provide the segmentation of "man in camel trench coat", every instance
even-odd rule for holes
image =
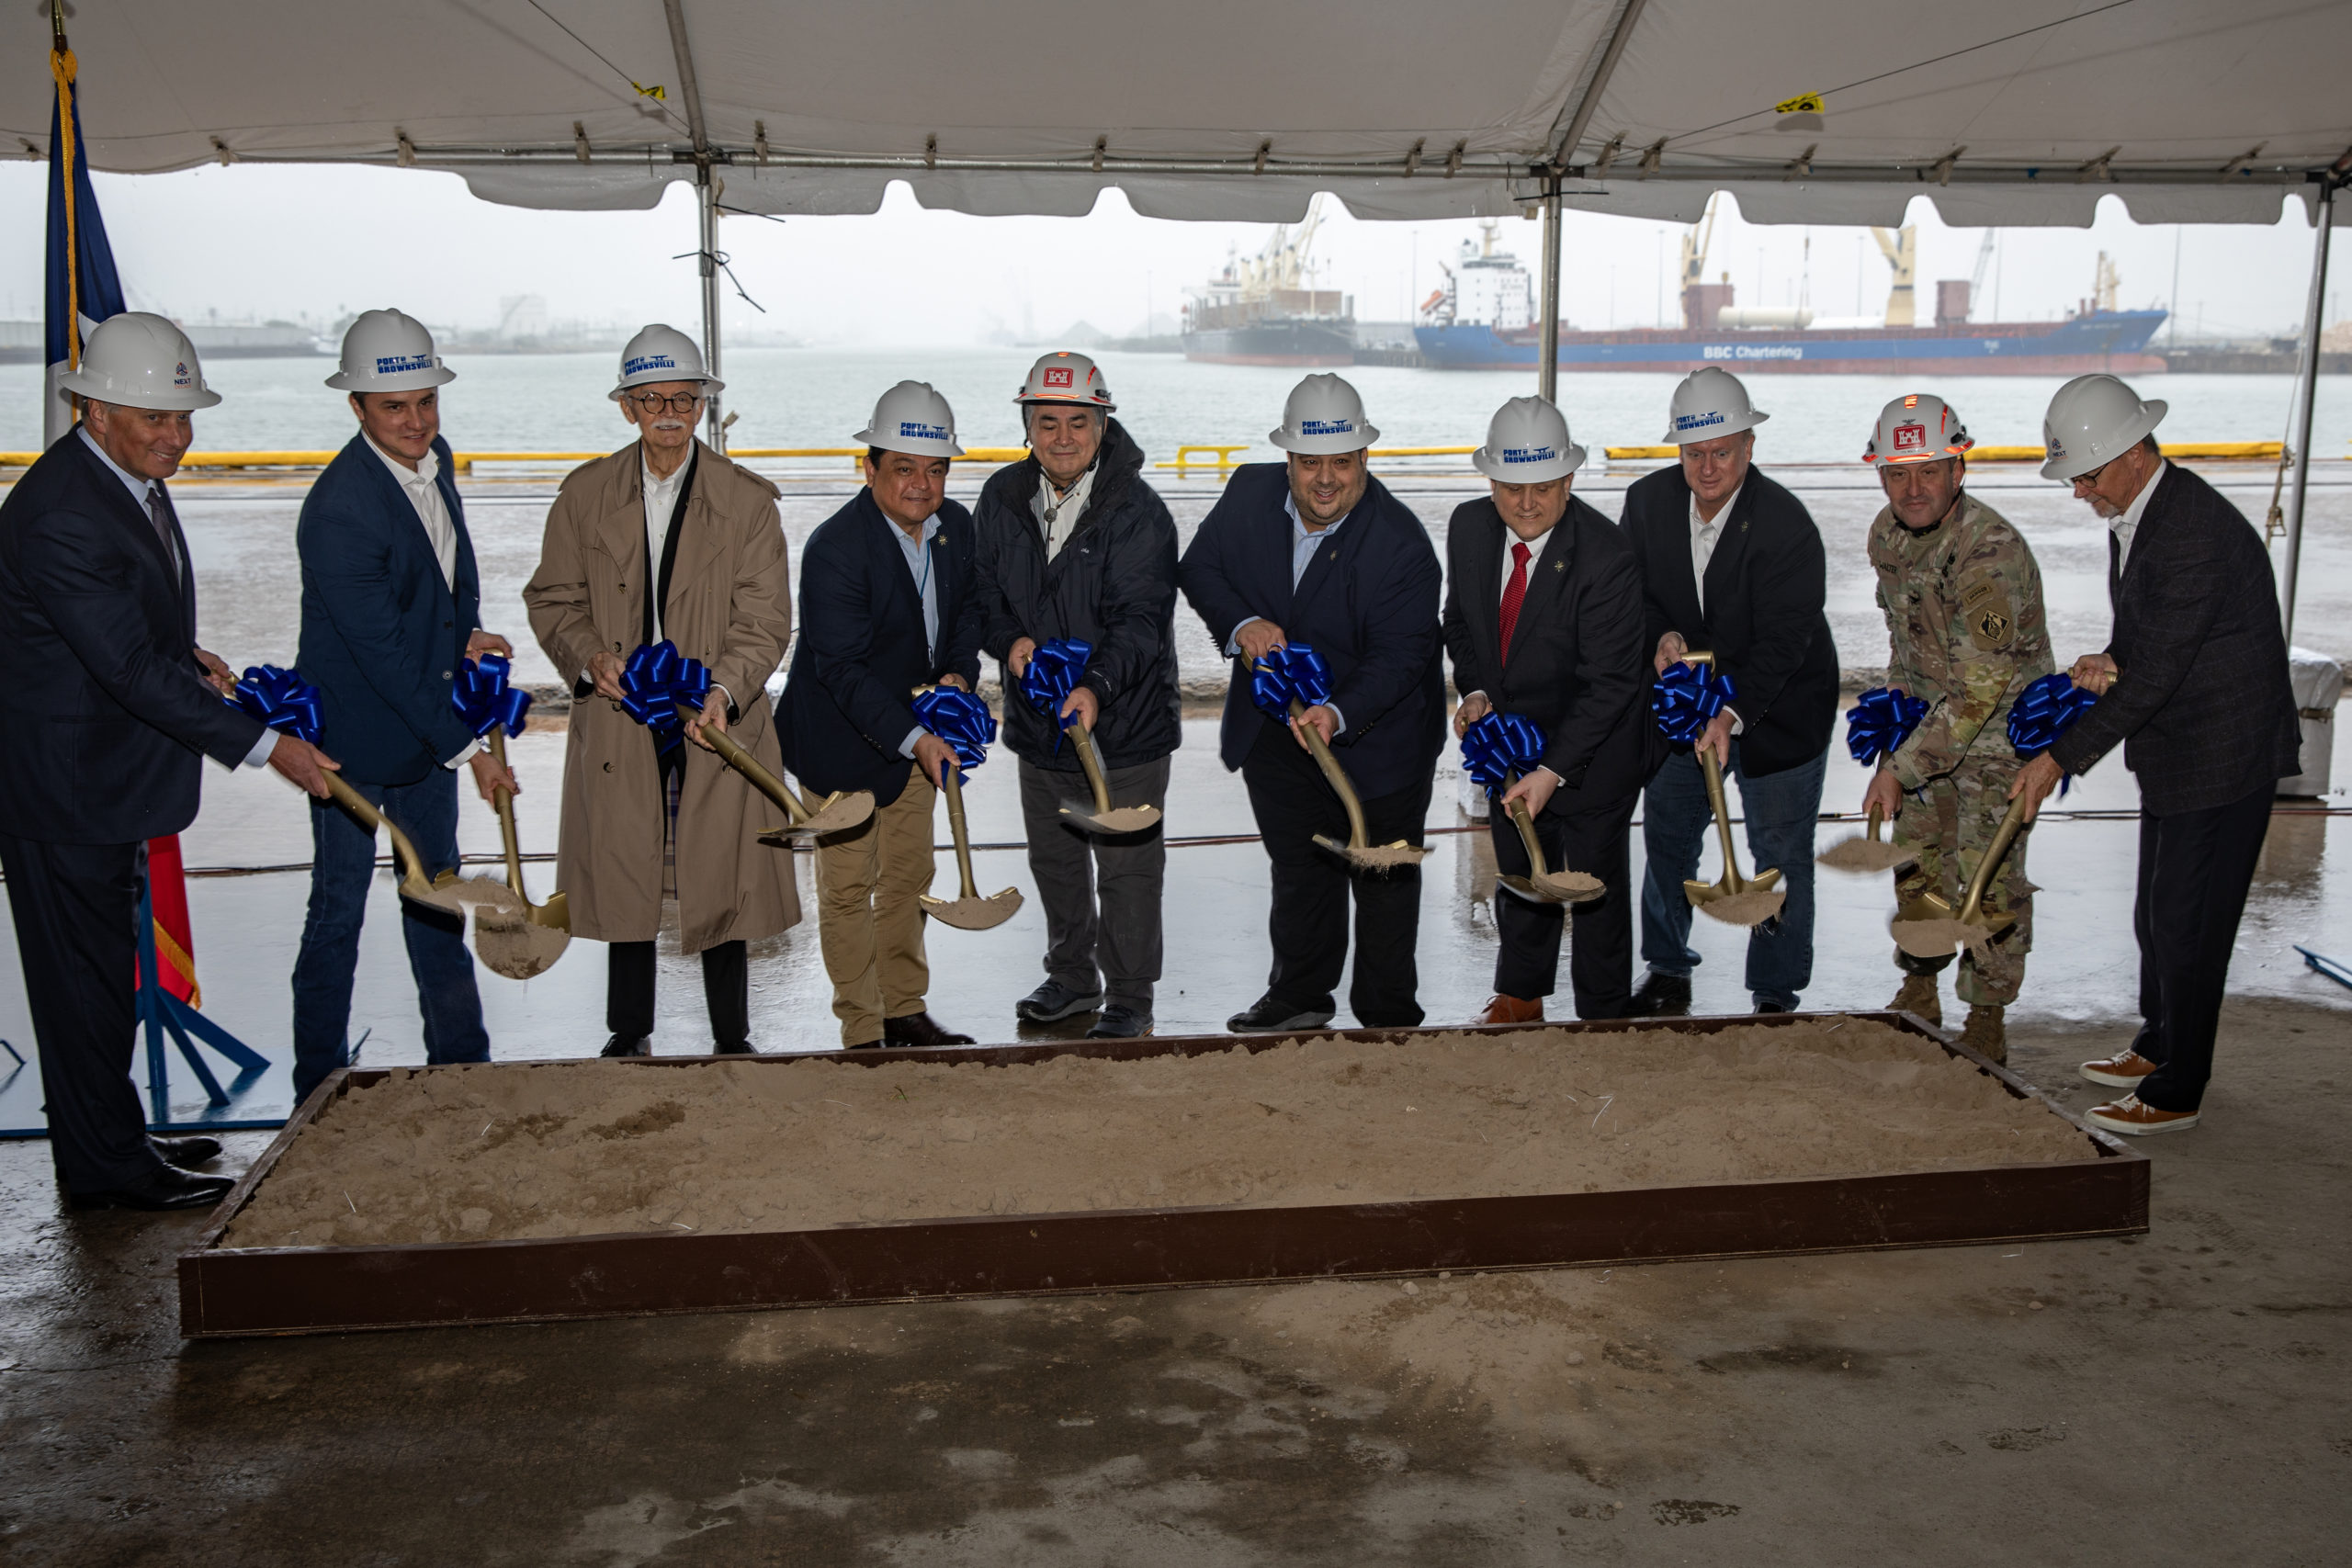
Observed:
[[[781,663],[791,635],[791,590],[775,486],[693,438],[707,378],[692,341],[668,328],[647,327],[626,350],[615,399],[643,438],[567,476],[548,518],[540,565],[523,592],[536,637],[575,695],[567,746],[557,885],[568,894],[573,935],[610,942],[605,1056],[649,1055],[654,1011],[654,948],[665,893],[664,839],[674,821],[674,884],[683,953],[699,954],[716,1051],[749,1053],[747,943],[797,925],[800,916],[791,854],[759,843],[759,834],[785,826],[783,814],[707,747],[703,729],[721,729],[776,774],[785,771],[765,683]],[[708,669],[714,686],[701,716],[668,750],[618,703],[620,674],[636,649],[666,639]]]

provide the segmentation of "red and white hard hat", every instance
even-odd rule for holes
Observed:
[[[1016,397],[1017,404],[1063,403],[1083,405],[1112,412],[1116,408],[1098,366],[1088,355],[1070,351],[1059,351],[1041,356],[1031,367]]]
[[[1939,460],[1963,456],[1974,444],[1952,409],[1940,399],[1929,394],[1909,394],[1891,400],[1882,411],[1862,458],[1867,463],[1902,464]]]

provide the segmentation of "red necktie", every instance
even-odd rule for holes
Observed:
[[[1502,656],[1507,662],[1518,618],[1526,592],[1528,565],[1532,553],[1525,542],[1514,542],[1511,547],[1515,563],[1512,573],[1502,592],[1500,607],[1500,645]]]

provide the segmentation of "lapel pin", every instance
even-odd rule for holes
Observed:
[[[1564,562],[1555,560],[1553,564],[1553,570],[1557,573],[1565,570],[1565,567]]]

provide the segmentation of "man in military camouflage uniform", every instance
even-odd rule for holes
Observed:
[[[1917,856],[1894,873],[1900,901],[1936,890],[1955,908],[2007,809],[2009,784],[2019,767],[2007,736],[2009,705],[2030,682],[2053,669],[2038,567],[2025,540],[2003,517],[1964,491],[1965,451],[1973,444],[1952,411],[1935,396],[1899,397],[1883,409],[1864,460],[1876,464],[1889,503],[1871,524],[1868,547],[1893,649],[1887,683],[1930,705],[1904,745],[1882,760],[1863,800],[1894,825],[1894,841]],[[2006,1060],[2004,1010],[2018,994],[2031,942],[2031,891],[2025,867],[2027,835],[2020,833],[1989,887],[1984,906],[2016,916],[1993,940],[1985,958],[1962,953],[1956,990],[1971,1005],[1962,1041],[1996,1062]],[[1896,949],[1894,961],[1906,976],[1891,1006],[1941,1022],[1937,975],[1952,958],[1918,959]]]

